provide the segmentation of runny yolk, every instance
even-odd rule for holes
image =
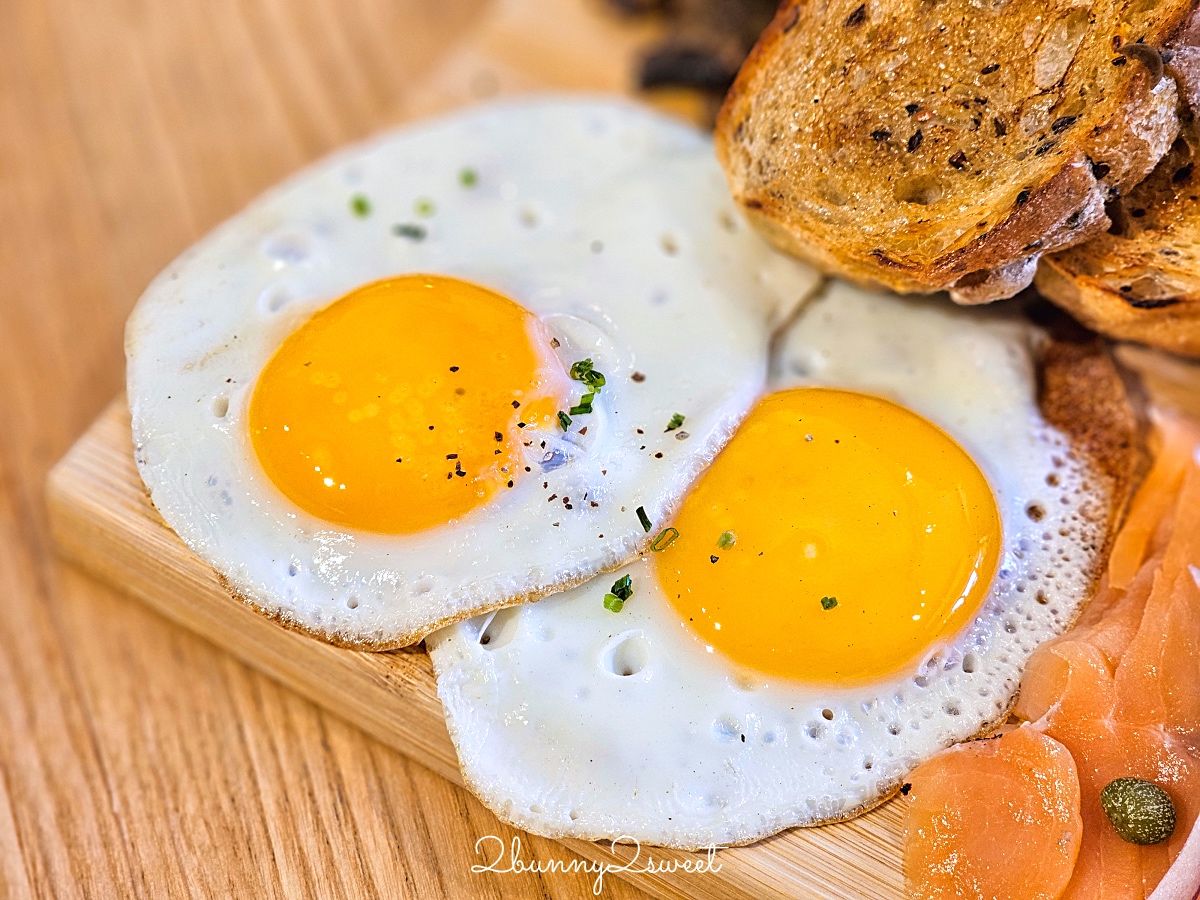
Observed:
[[[686,498],[673,524],[679,538],[655,556],[658,581],[680,616],[708,647],[747,667],[769,675],[818,682],[860,682],[895,673],[959,631],[977,611],[990,588],[1001,546],[1001,522],[988,482],[967,453],[932,423],[885,399],[841,390],[802,388],[772,394],[761,401]]]
[[[307,512],[328,522],[372,532],[412,533],[448,522],[477,508],[524,476],[523,442],[552,425],[566,377],[537,318],[516,303],[488,289],[449,277],[413,275],[380,281],[358,288],[315,314],[284,341],[262,371],[250,402],[249,425],[254,450],[265,472],[282,493]]]

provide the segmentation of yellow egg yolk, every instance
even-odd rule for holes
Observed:
[[[373,532],[414,533],[465,515],[516,484],[524,473],[523,444],[537,430],[553,427],[567,376],[549,348],[549,338],[538,319],[516,303],[488,289],[446,276],[411,275],[372,283],[351,292],[314,315],[282,343],[260,374],[249,408],[249,427],[254,450],[269,479],[300,508],[327,522]]]
[[[895,673],[962,628],[978,610],[990,587],[1001,547],[1001,522],[992,492],[976,464],[949,436],[925,419],[885,399],[841,390],[804,388],[775,393],[761,400],[687,497],[673,524],[679,536],[655,557],[658,581],[680,616],[707,646],[760,673],[807,681],[862,682]]]

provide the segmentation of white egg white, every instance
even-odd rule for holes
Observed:
[[[161,515],[191,548],[220,572],[237,595],[289,624],[342,643],[386,647],[412,643],[434,628],[473,614],[568,586],[629,559],[647,539],[635,508],[659,521],[746,411],[765,381],[770,329],[819,282],[811,271],[772,250],[736,218],[706,135],[636,106],[609,100],[550,98],[489,106],[392,133],[323,161],[255,202],[173,263],[148,289],[127,323],[128,386],[138,467]],[[497,499],[460,519],[414,536],[372,534],[333,526],[298,509],[269,482],[253,454],[245,418],[257,375],[283,339],[316,311],[361,284],[412,271],[455,276],[498,290],[543,318],[565,365],[588,356],[608,378],[584,437],[539,434],[535,471]],[[686,437],[663,429],[675,411],[686,414]],[[355,195],[368,199],[367,215],[353,213]],[[584,498],[568,509],[548,496]]]
[[[827,385],[879,394],[908,407],[943,428],[972,456],[990,482],[1002,518],[1003,546],[999,572],[977,616],[966,629],[905,671],[864,686],[802,683],[767,677],[736,666],[697,639],[659,590],[650,558],[620,570],[631,575],[634,594],[616,614],[602,604],[614,576],[605,576],[559,596],[458,624],[428,638],[440,694],[467,784],[504,819],[539,834],[597,839],[625,838],[683,849],[751,842],[792,826],[817,824],[852,816],[888,796],[911,768],[941,748],[988,730],[1006,718],[1024,664],[1036,645],[1067,627],[1087,597],[1105,523],[1091,520],[1086,509],[1107,507],[1108,497],[1088,491],[1089,474],[1062,434],[1043,420],[1036,403],[1035,360],[1040,331],[1012,313],[958,309],[943,298],[914,300],[874,294],[834,281],[782,337],[771,386]],[[786,460],[772,463],[786,479]]]

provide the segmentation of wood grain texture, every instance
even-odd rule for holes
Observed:
[[[418,649],[376,654],[337,648],[281,627],[231,598],[210,568],[193,555],[156,514],[133,464],[128,410],[118,399],[50,474],[47,493],[53,537],[64,553],[85,568],[203,636],[457,784],[460,780],[454,752],[447,734],[428,657]],[[702,875],[638,875],[637,885],[660,897],[751,898],[779,897],[902,900],[899,809],[892,803],[851,822],[815,829],[798,829],[749,847],[720,851],[720,872]],[[617,863],[608,846],[565,840],[570,850],[590,860]],[[697,859],[695,855],[654,849],[657,859]]]
[[[46,473],[122,387],[122,324],[142,288],[178,253],[269,186],[320,155],[423,112],[534,82],[518,64],[492,73],[480,48],[519,42],[520,22],[552,14],[550,3],[471,0],[284,0],[4,0],[0,5],[0,600],[0,897],[591,897],[591,877],[575,875],[476,875],[473,844],[480,835],[518,836],[456,786],[174,624],[56,560],[42,496]],[[600,89],[620,88],[628,57],[647,33],[600,16],[588,39]],[[561,846],[523,836],[527,861],[565,856]],[[585,0],[562,0],[577,23],[590,21]],[[604,893],[622,900],[644,894],[612,880]],[[611,58],[597,65],[594,45],[602,36]],[[539,31],[552,44],[564,35]]]

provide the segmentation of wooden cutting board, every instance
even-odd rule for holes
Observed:
[[[444,724],[430,661],[421,648],[375,654],[337,648],[288,630],[257,614],[225,593],[213,571],[192,554],[156,514],[133,464],[129,416],[123,400],[116,400],[53,470],[46,486],[52,531],[62,554],[101,579],[131,595],[455,783],[461,783],[455,753]],[[428,79],[412,87],[405,98],[404,115],[414,118],[495,96],[545,89],[629,92],[635,55],[661,30],[654,22],[632,25],[605,14],[590,0],[501,0]],[[719,851],[715,873],[637,875],[636,885],[664,897],[747,898],[775,897],[901,900],[899,808],[889,804],[854,821],[816,829],[798,829],[749,847]],[[573,840],[563,843],[586,860],[619,865],[630,856],[626,849]],[[660,94],[652,101],[687,118],[700,119],[706,114],[704,102],[684,94]],[[696,855],[647,849],[631,869],[643,868],[648,851],[661,862],[700,859]]]

